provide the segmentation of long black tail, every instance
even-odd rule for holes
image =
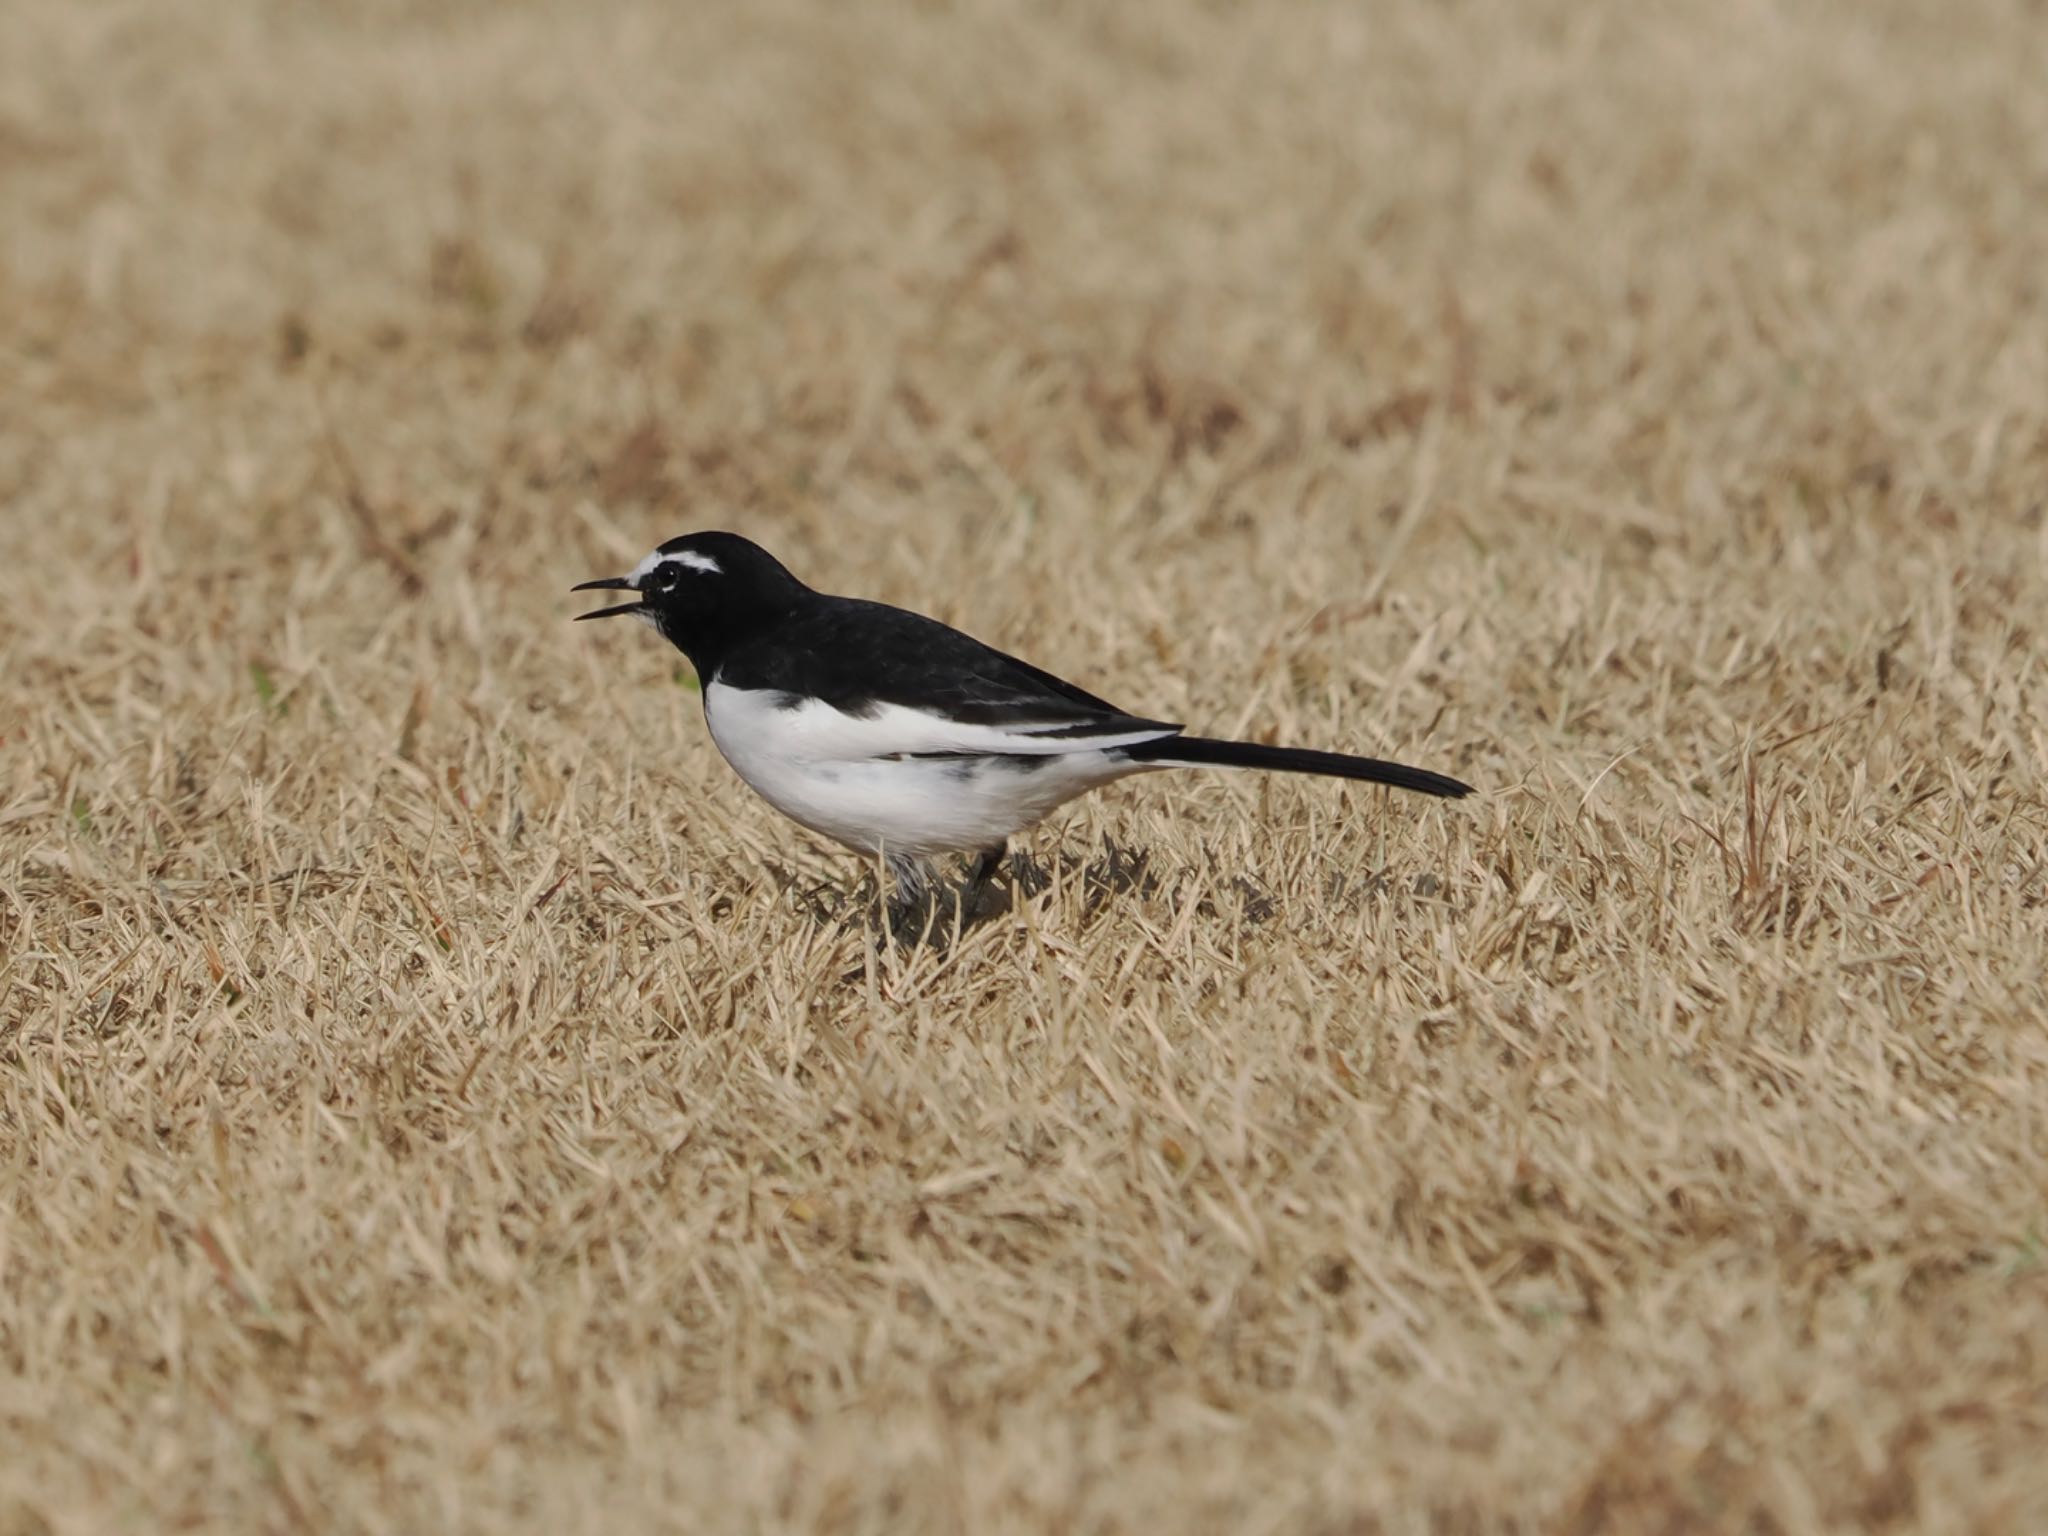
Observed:
[[[1472,793],[1471,785],[1427,770],[1381,760],[1322,751],[1177,735],[1139,743],[1120,750],[1132,760],[1167,765],[1236,767],[1327,776],[1384,784],[1441,797],[1460,798]]]

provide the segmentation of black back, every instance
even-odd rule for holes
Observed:
[[[764,550],[735,534],[712,532],[687,535],[661,545],[661,554],[697,554],[718,563],[716,574],[675,567],[672,586],[642,592],[662,633],[689,657],[703,682],[818,698],[847,713],[866,713],[890,703],[984,725],[1068,723],[1077,735],[1175,726],[1134,717],[1084,690],[933,619],[885,604],[821,594],[805,586]]]
[[[861,714],[880,704],[899,704],[976,725],[1070,724],[1077,735],[1172,726],[1137,718],[1061,679],[937,621],[909,611],[870,601],[817,595],[766,636],[731,648],[716,674],[719,681],[738,688],[768,689],[821,698],[842,711]]]

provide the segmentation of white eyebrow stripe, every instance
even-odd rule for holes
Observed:
[[[722,570],[716,559],[693,551],[666,552],[656,550],[643,559],[628,575],[629,580],[638,583],[663,563],[674,563],[688,569],[707,574],[720,574]]]

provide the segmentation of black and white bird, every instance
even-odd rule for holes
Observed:
[[[630,614],[648,622],[688,658],[698,674],[708,729],[719,750],[743,780],[785,816],[862,854],[883,856],[904,891],[921,890],[932,855],[976,853],[975,886],[996,872],[1010,838],[1076,796],[1132,774],[1173,767],[1220,766],[1327,775],[1455,798],[1471,787],[1439,773],[1365,757],[1189,736],[1180,725],[1137,716],[929,617],[879,603],[817,593],[764,550],[735,533],[706,531],[669,540],[624,576],[585,581],[574,588],[632,591],[637,599],[578,616],[583,620]]]

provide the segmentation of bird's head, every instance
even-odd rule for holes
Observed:
[[[572,590],[616,590],[637,593],[637,599],[578,615],[579,620],[632,615],[648,622],[693,660],[701,676],[715,667],[716,658],[727,646],[783,616],[808,590],[772,556],[748,539],[724,531],[688,534],[665,542],[624,576],[594,579],[577,584]]]

